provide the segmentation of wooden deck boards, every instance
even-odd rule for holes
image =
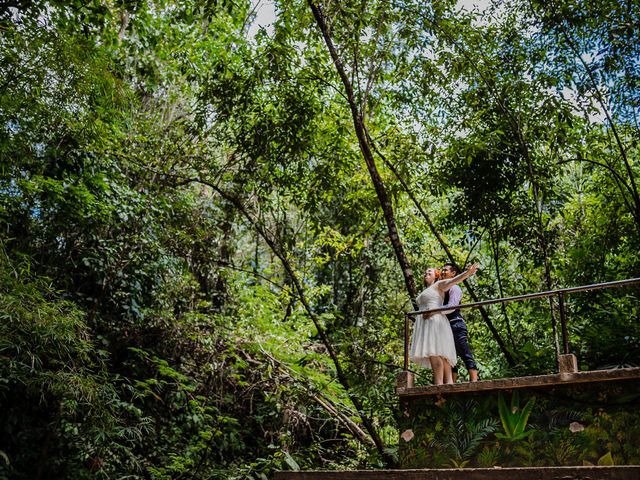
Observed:
[[[397,388],[397,394],[402,398],[418,396],[438,395],[451,393],[484,392],[524,388],[546,387],[563,384],[640,379],[640,367],[606,370],[601,370],[523,377],[496,379],[473,382],[467,382],[444,385],[434,385],[405,388]]]
[[[640,480],[640,465],[635,466],[590,466],[507,468],[479,469],[439,469],[340,471],[275,472],[275,480],[535,480]]]

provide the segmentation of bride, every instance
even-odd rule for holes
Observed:
[[[453,335],[445,312],[438,312],[433,314],[419,315],[415,323],[411,341],[410,356],[413,362],[433,370],[434,384],[453,383],[452,368],[457,363],[457,357]],[[478,264],[473,264],[468,270],[450,279],[439,279],[440,273],[438,269],[432,268],[427,269],[424,275],[424,281],[427,288],[418,295],[417,302],[419,310],[427,310],[442,307],[445,292],[455,285],[475,274],[478,269]]]

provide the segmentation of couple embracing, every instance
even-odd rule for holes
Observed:
[[[451,310],[429,314],[419,315],[414,325],[411,343],[410,356],[413,363],[433,369],[434,384],[454,383],[457,377],[457,355],[462,358],[469,373],[470,381],[478,381],[478,371],[467,338],[467,328],[461,315],[460,310],[455,308],[461,302],[462,292],[458,284],[476,273],[479,265],[475,264],[463,273],[459,273],[459,269],[451,263],[446,263],[441,270],[433,268],[427,269],[424,275],[424,281],[427,288],[418,295],[417,302],[419,310],[425,310],[451,306]]]

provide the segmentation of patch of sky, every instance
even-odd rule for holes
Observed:
[[[0,194],[8,197],[12,197],[16,198],[22,196],[22,190],[20,189],[16,180],[16,179],[11,178],[7,186],[0,188]]]
[[[33,144],[32,145],[33,152],[37,155],[36,156],[42,157],[44,155],[46,146],[43,142],[38,142]]]
[[[491,0],[459,0],[456,5],[457,9],[462,10],[469,12],[483,13],[488,10],[492,3]]]
[[[21,131],[21,127],[19,123],[15,121],[11,120],[10,120],[5,123],[6,131],[7,132],[13,136]]]
[[[272,0],[253,0],[251,10],[250,16],[252,19],[247,32],[247,37],[252,40],[262,28],[269,37],[274,33],[274,24],[277,18],[276,7]]]
[[[488,20],[491,16],[500,15],[501,11],[499,4],[490,0],[458,0],[456,7],[461,13],[471,13],[475,15],[472,21],[472,26],[485,26],[490,24],[490,20]]]

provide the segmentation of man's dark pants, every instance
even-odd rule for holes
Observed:
[[[473,369],[477,370],[477,366],[470,348],[468,340],[468,334],[467,327],[463,319],[460,317],[449,321],[453,333],[456,350],[456,354],[462,359],[467,369],[468,370]],[[454,366],[453,371],[457,373],[458,368]]]

